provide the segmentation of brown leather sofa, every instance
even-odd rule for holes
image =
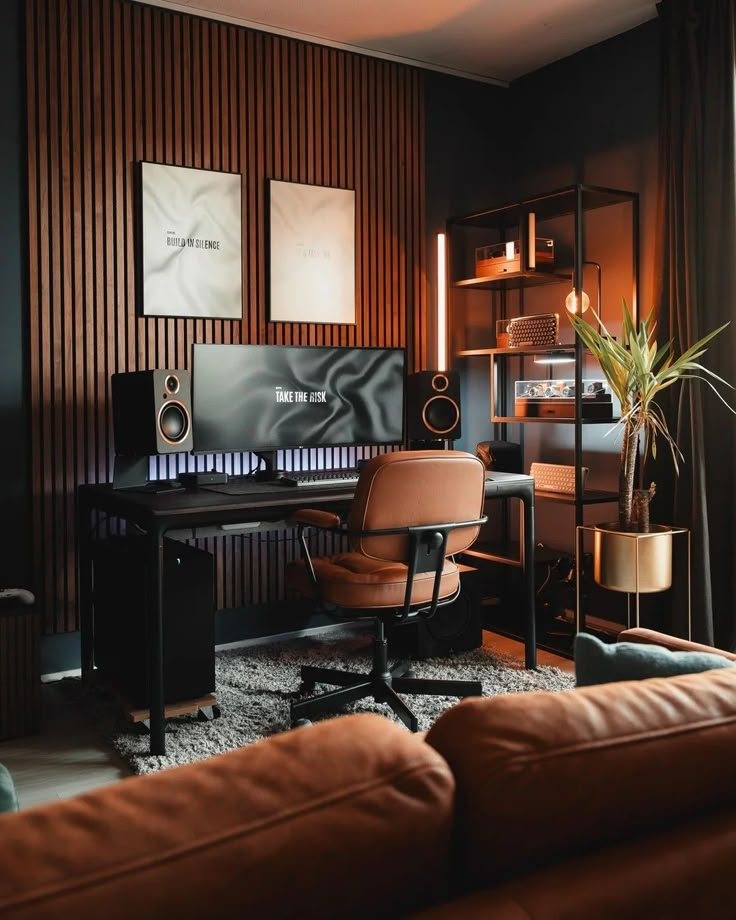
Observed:
[[[210,760],[140,778],[132,778],[76,798],[0,817],[0,916],[4,918],[338,918],[582,918],[588,919],[732,917],[732,880],[736,857],[736,671],[721,669],[698,674],[588,687],[562,693],[532,693],[464,701],[443,715],[423,738],[377,715],[346,716],[290,732]],[[662,641],[662,637],[639,630],[622,635],[638,641]]]

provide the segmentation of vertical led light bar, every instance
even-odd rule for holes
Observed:
[[[437,275],[436,320],[437,340],[436,369],[442,371],[447,369],[446,359],[447,349],[447,326],[446,303],[446,233],[437,233]]]

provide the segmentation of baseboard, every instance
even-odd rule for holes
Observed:
[[[351,635],[357,632],[363,632],[370,628],[370,624],[359,621],[348,621],[297,630],[289,632],[235,641],[214,646],[216,652],[240,648],[255,647],[283,641],[329,633],[331,634],[343,631]]]
[[[360,634],[370,629],[370,625],[364,621],[348,621],[300,629],[285,633],[281,633],[239,640],[215,645],[215,652],[231,650],[241,648],[251,648],[300,638],[326,634],[338,634],[345,631],[348,635]],[[81,667],[57,671],[41,674],[41,683],[49,683],[69,677],[81,677]]]

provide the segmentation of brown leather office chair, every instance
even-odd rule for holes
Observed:
[[[478,458],[460,451],[404,451],[380,455],[370,460],[362,470],[346,528],[336,514],[318,510],[302,510],[295,514],[303,558],[286,566],[286,587],[314,597],[335,615],[350,619],[369,617],[374,619],[373,664],[370,675],[305,665],[301,672],[303,690],[312,690],[317,683],[337,685],[338,689],[291,704],[292,724],[301,724],[368,696],[388,705],[412,731],[418,730],[417,718],[397,693],[467,696],[483,695],[480,681],[420,679],[412,677],[408,660],[388,667],[386,631],[414,616],[432,617],[438,606],[453,602],[460,592],[459,572],[452,556],[470,547],[486,519],[482,514],[484,498],[484,466]],[[309,526],[348,535],[351,549],[331,557],[311,558],[306,536]]]

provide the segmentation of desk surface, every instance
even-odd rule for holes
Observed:
[[[207,487],[159,493],[137,492],[133,490],[114,490],[110,484],[79,486],[79,496],[86,505],[143,525],[152,523],[174,529],[211,523],[220,525],[242,521],[260,520],[265,522],[281,520],[290,510],[307,507],[327,507],[334,510],[351,505],[355,490],[353,485],[306,487],[286,487],[267,483],[247,482],[242,485],[247,491],[237,495],[221,493]],[[486,496],[523,496],[526,501],[534,501],[534,481],[531,476],[498,472],[487,472],[485,486]]]

